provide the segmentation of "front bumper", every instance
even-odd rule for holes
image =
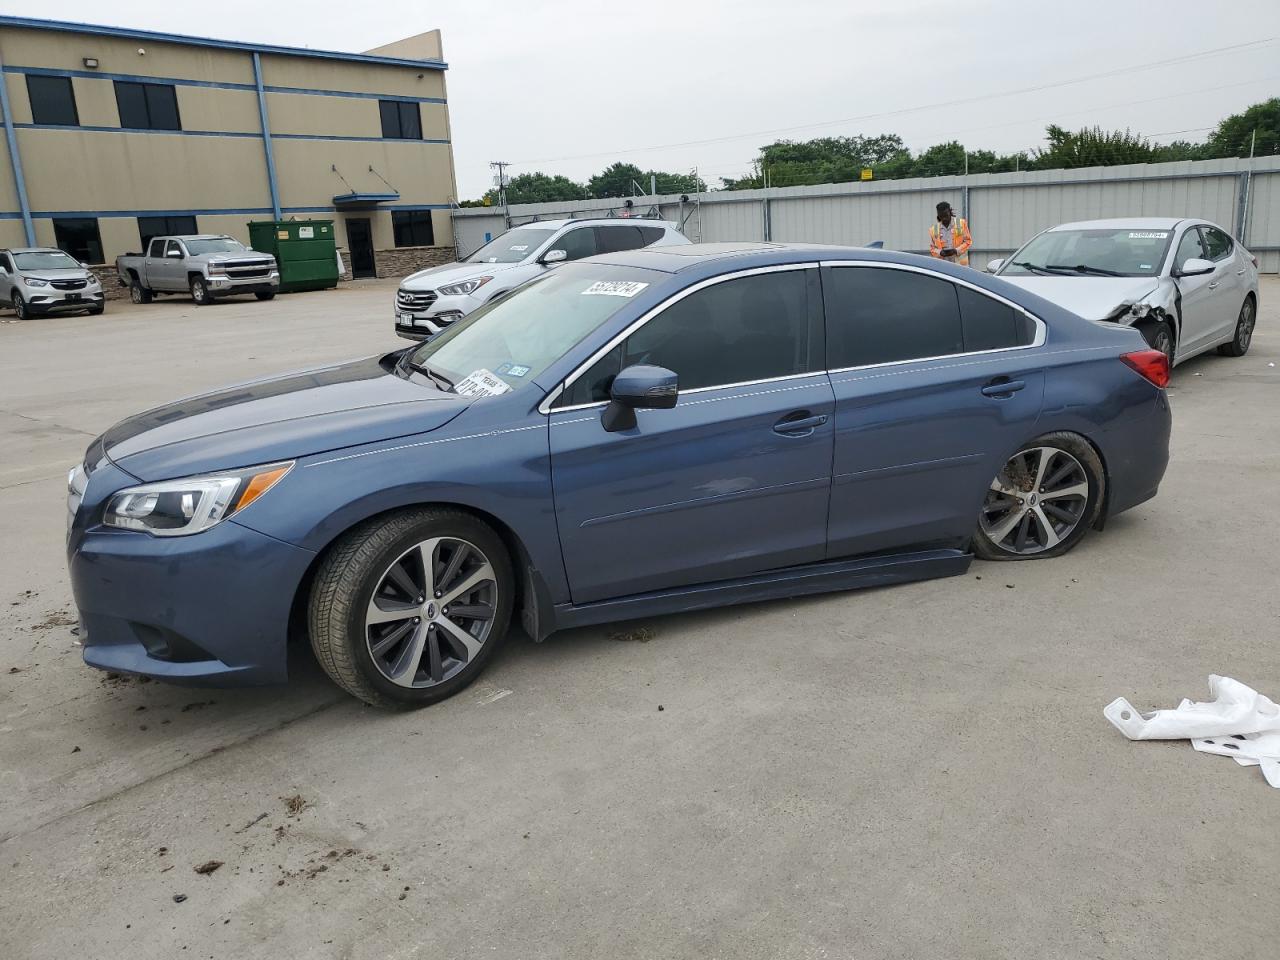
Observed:
[[[280,275],[278,270],[273,270],[266,277],[244,278],[213,274],[206,277],[209,292],[214,296],[266,292],[278,292],[280,284]]]
[[[48,288],[27,288],[27,292],[24,296],[29,311],[33,314],[43,314],[84,310],[101,307],[104,303],[104,293],[100,287],[73,291],[52,290]]]
[[[167,681],[205,685],[238,685],[282,682],[287,678],[286,643],[293,597],[315,554],[249,529],[230,519],[191,537],[157,538],[141,532],[94,528],[72,531],[68,560],[72,587],[81,622],[84,662],[99,669],[146,675]]]
[[[481,305],[485,301],[469,296],[440,296],[427,306],[407,305],[398,293],[394,313],[396,334],[406,339],[422,340],[434,335],[461,319]]]

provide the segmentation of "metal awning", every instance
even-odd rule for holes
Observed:
[[[400,196],[398,192],[367,193],[355,192],[333,196],[333,204],[337,207],[353,208],[358,207],[371,207],[380,203],[400,201]]]

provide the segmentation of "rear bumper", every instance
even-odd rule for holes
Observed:
[[[1110,517],[1141,504],[1155,496],[1168,466],[1172,419],[1167,393],[1160,391],[1154,405],[1155,409],[1147,416],[1119,423],[1106,432],[1104,444],[1109,487],[1106,516]]]
[[[191,537],[157,538],[141,533],[95,529],[76,536],[69,560],[72,587],[81,622],[84,661],[95,668],[139,674],[175,682],[208,685],[238,685],[282,682],[287,678],[286,647],[289,618],[295,592],[315,554],[264,535],[229,520]]]

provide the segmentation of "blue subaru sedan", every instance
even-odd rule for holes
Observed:
[[[1155,495],[1168,461],[1168,361],[1131,328],[1087,321],[1001,280],[934,260],[879,250],[763,244],[712,244],[619,253],[561,265],[412,349],[218,390],[139,414],[103,433],[70,475],[68,557],[88,665],[179,682],[264,683],[285,680],[287,637],[305,634],[326,673],[352,695],[378,705],[421,705],[447,697],[474,680],[493,657],[515,617],[534,640],[568,627],[745,602],[961,574],[973,559],[1016,560],[1060,556],[1108,518]]]

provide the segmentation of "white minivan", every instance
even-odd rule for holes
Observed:
[[[583,220],[565,219],[534,222],[514,228],[491,241],[461,261],[423,270],[404,279],[396,295],[395,328],[398,336],[419,341],[438,332],[473,310],[559,263],[596,255],[647,247],[690,243],[673,222],[620,218]]]

